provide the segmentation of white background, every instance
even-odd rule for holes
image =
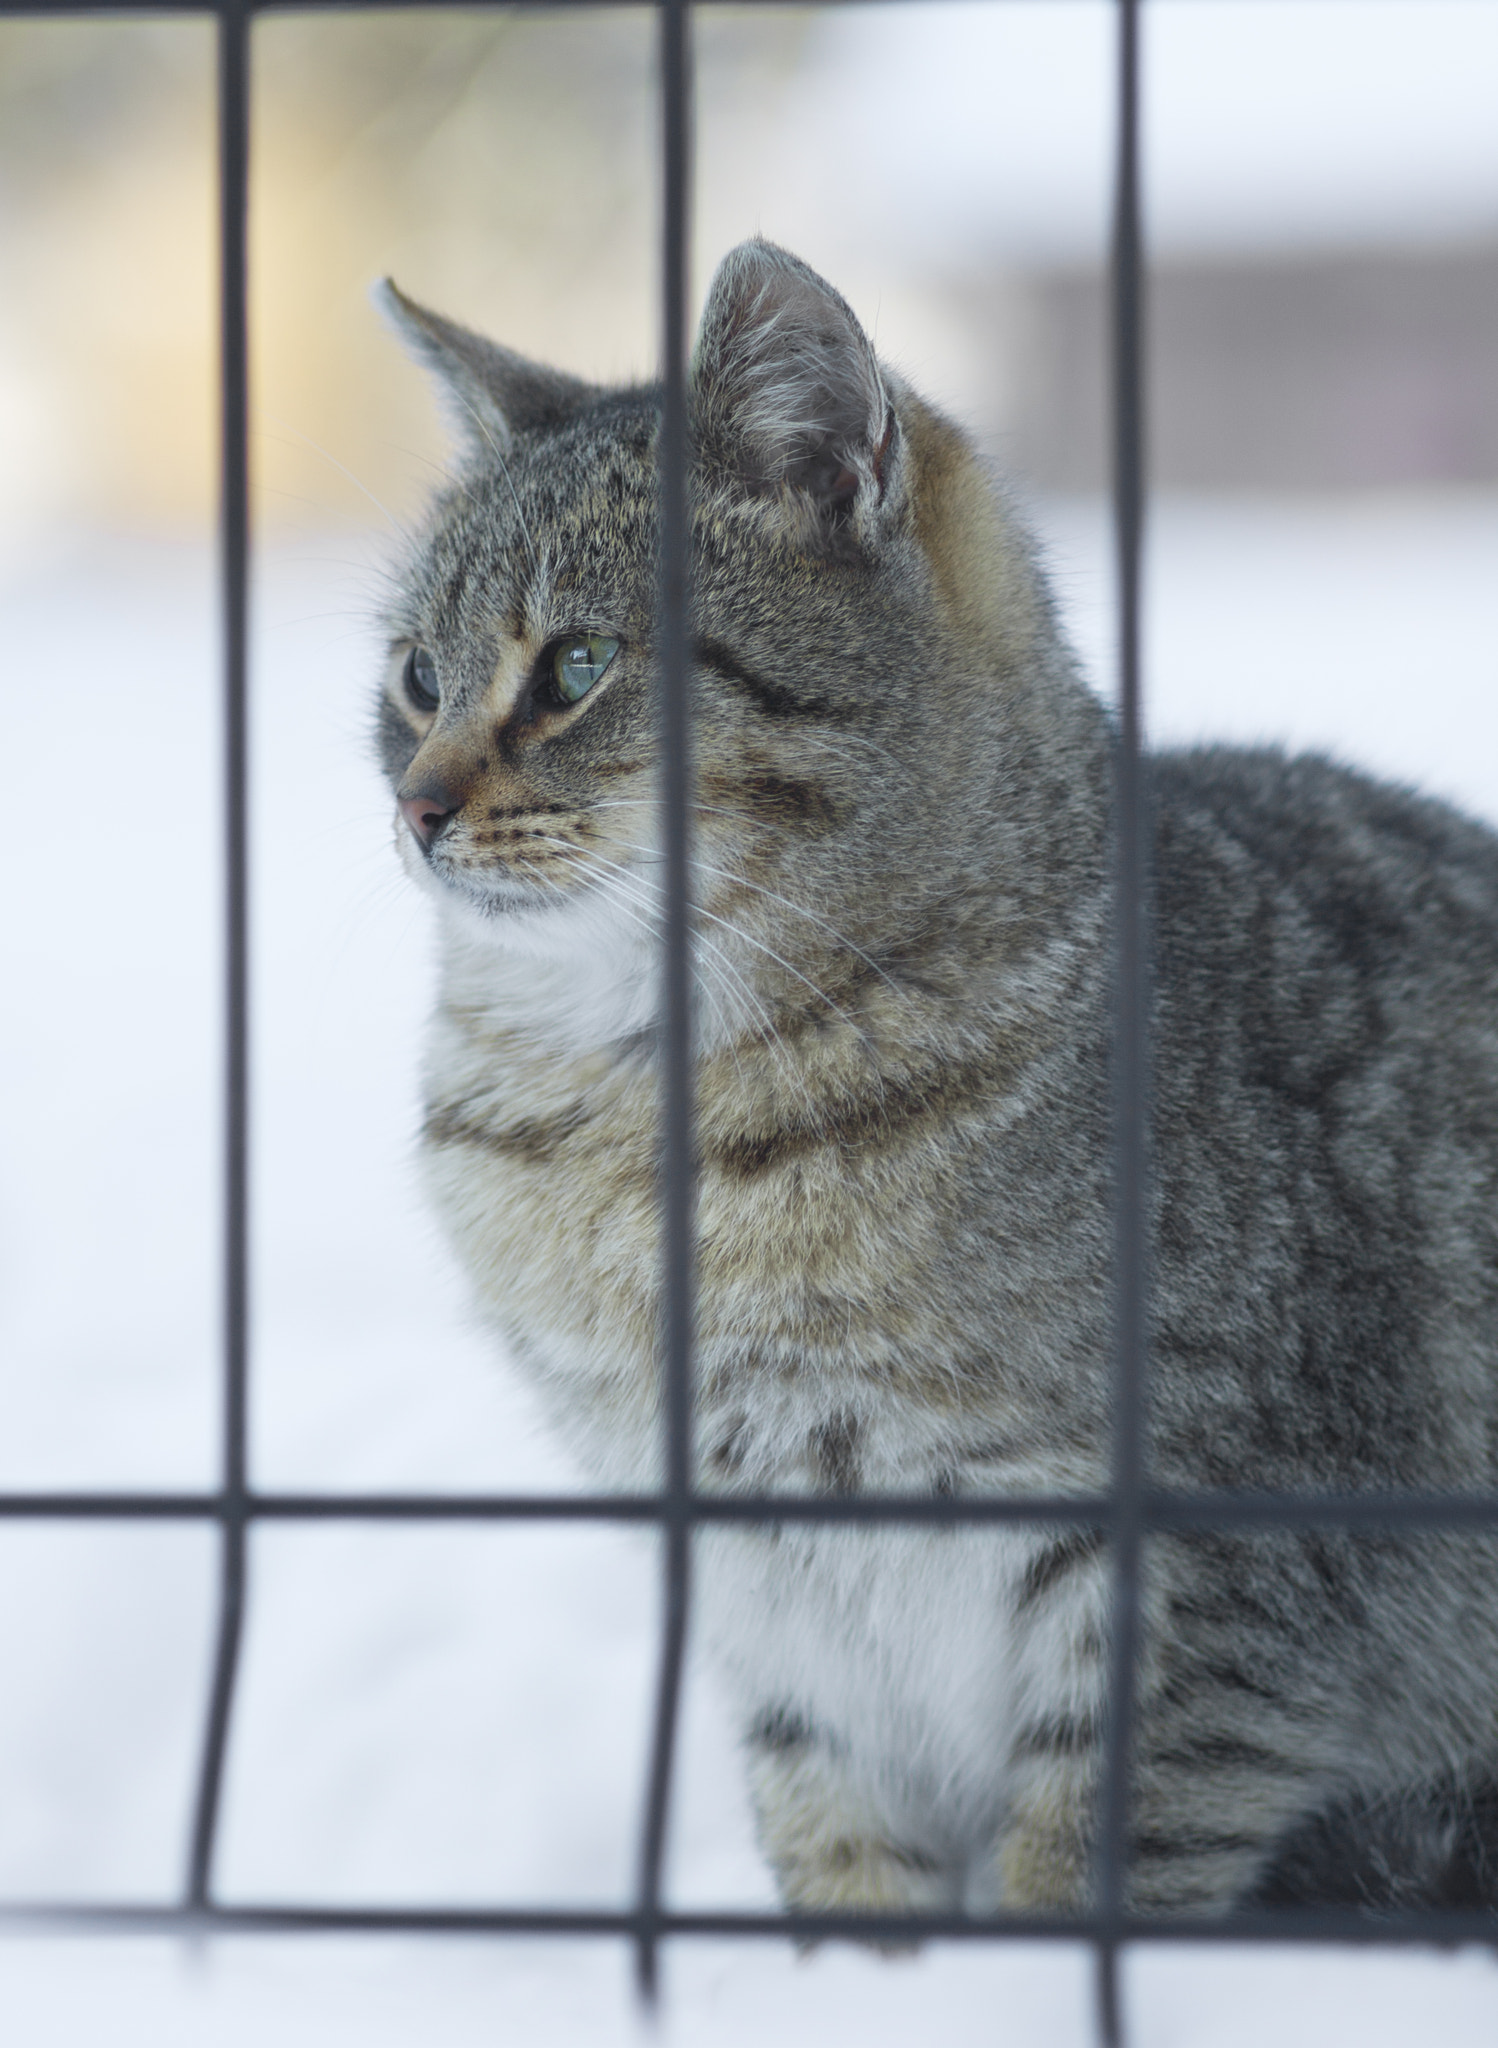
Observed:
[[[23,528],[3,593],[11,808],[0,916],[0,1483],[10,1487],[210,1484],[216,1424],[218,876],[212,562],[205,543]],[[333,528],[262,558],[255,605],[254,1476],[269,1487],[566,1487],[573,1475],[533,1422],[522,1391],[466,1320],[463,1291],[412,1189],[416,1046],[431,983],[427,928],[390,855],[388,804],[368,757],[369,609],[389,537]],[[622,1903],[628,1896],[652,1675],[657,1565],[648,1536],[563,1528],[260,1532],[218,1867],[225,1897],[350,1901]],[[1498,493],[1437,492],[1333,501],[1166,500],[1152,515],[1148,622],[1150,723],[1160,742],[1212,735],[1319,745],[1498,817]],[[1162,240],[1178,247],[1448,237],[1491,229],[1498,189],[1498,8],[1205,2],[1156,9],[1152,212]],[[1030,53],[1025,92],[983,68],[996,10],[849,12],[816,32],[781,193],[758,196],[765,227],[870,281],[890,265],[889,317],[921,354],[913,249],[940,230],[1083,254],[1101,235],[1107,14],[1084,1],[1001,10]],[[214,1611],[212,1540],[193,1530],[0,1526],[0,1893],[163,1898],[179,1884]],[[42,1938],[1,1934],[7,2039],[31,2047],[279,2041],[398,2048],[631,2041],[628,1959],[615,1944],[250,1941],[190,1954],[170,1942]],[[936,1948],[914,1962],[708,1943],[670,1955],[667,2037],[683,2044],[986,2042],[1065,2048],[1088,2041],[1090,1960],[1080,1951]],[[1485,1958],[1232,1954],[1141,1954],[1128,1968],[1137,2045],[1490,2043],[1498,2026],[1498,1972]],[[732,1738],[705,1674],[692,1675],[671,1881],[678,1902],[763,1905],[771,1895],[750,1836]],[[1037,506],[1062,602],[1098,688],[1111,674],[1106,520],[1095,503]],[[737,234],[744,201],[704,144],[704,219]],[[795,147],[821,120],[857,178],[796,173]]]

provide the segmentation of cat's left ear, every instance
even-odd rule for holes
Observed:
[[[477,460],[510,447],[514,434],[555,428],[586,408],[597,395],[593,385],[532,362],[415,303],[386,278],[374,288],[373,300],[416,358],[435,375],[448,419],[459,439]]]
[[[744,242],[724,259],[711,286],[692,362],[691,401],[699,456],[756,494],[793,490],[827,523],[839,523],[859,505],[879,505],[890,486],[897,429],[895,412],[871,345],[851,310],[836,291],[798,258],[764,240]]]

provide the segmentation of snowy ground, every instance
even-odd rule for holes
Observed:
[[[64,554],[40,545],[6,588],[9,749],[18,806],[0,929],[0,1486],[204,1485],[214,1473],[217,879],[211,562],[205,550],[104,540]],[[254,1471],[262,1485],[308,1487],[557,1488],[573,1477],[462,1312],[462,1291],[410,1188],[415,1045],[429,987],[426,931],[389,853],[387,811],[364,748],[376,542],[344,535],[281,551],[264,564],[257,595]],[[272,1529],[254,1538],[251,1618],[227,1792],[219,1881],[225,1897],[344,1901],[621,1903],[629,1890],[651,1677],[657,1570],[650,1537],[560,1526],[534,1529]],[[1206,734],[1318,744],[1498,815],[1498,496],[1452,495],[1334,503],[1164,502],[1153,521],[1150,656],[1153,729],[1162,741]],[[0,1526],[0,1895],[170,1897],[179,1884],[213,1605],[212,1540],[193,1530]],[[8,2039],[29,2048],[285,2041],[381,2048],[621,2044],[635,2038],[626,1958],[615,1944],[255,1940],[188,1955],[170,1942],[0,1936]],[[1089,1962],[1081,1951],[949,1948],[893,1965],[837,1949],[800,1962],[777,1945],[682,1945],[668,1960],[668,2040],[684,2044],[1087,2043]],[[1225,2048],[1242,2042],[1485,2045],[1498,2027],[1498,1970],[1482,1957],[1140,1954],[1128,1979],[1139,2048]],[[692,1680],[671,1878],[679,1903],[760,1906],[771,1897],[749,1833],[732,1741],[705,1676]],[[1098,506],[1044,507],[1052,566],[1086,660],[1107,679],[1107,551]]]

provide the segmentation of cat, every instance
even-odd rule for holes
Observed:
[[[844,299],[793,255],[759,240],[733,250],[713,279],[690,367],[698,1209],[695,1481],[705,1491],[1053,1495],[1106,1489],[1111,1448],[1110,715],[1080,679],[1026,526],[962,433],[880,361]],[[1154,1484],[1203,1491],[1491,1488],[1498,1445],[1498,838],[1450,809],[1318,758],[1211,747],[1154,758],[1150,1470]],[[384,288],[385,309],[448,403],[462,462],[399,569],[377,720],[402,861],[436,906],[443,964],[426,1063],[425,1178],[488,1319],[599,1487],[660,1483],[657,947],[662,920],[653,685],[659,389],[603,388],[528,362]],[[1100,1530],[787,1524],[698,1531],[694,1619],[737,1710],[762,1847],[790,1908],[852,1912],[1080,1911],[1093,1899],[1112,1565]],[[1486,1854],[1498,1783],[1498,1545],[1484,1533],[1328,1529],[1147,1538],[1126,1895],[1135,1912],[1218,1913],[1237,1903],[1492,1897]]]

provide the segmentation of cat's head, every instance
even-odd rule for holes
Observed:
[[[695,884],[704,956],[722,955],[721,987],[779,1000],[827,986],[827,931],[848,941],[836,973],[850,983],[970,854],[981,819],[966,819],[955,855],[950,807],[994,788],[1003,700],[1049,626],[1024,543],[1005,519],[963,438],[885,369],[843,298],[791,254],[755,241],[728,256],[712,284],[690,370]],[[385,309],[437,379],[463,453],[401,578],[380,702],[379,749],[399,806],[398,834],[408,868],[499,945],[542,953],[604,923],[649,935],[659,920],[656,796],[657,388],[604,389],[532,364],[415,305],[387,285]]]

